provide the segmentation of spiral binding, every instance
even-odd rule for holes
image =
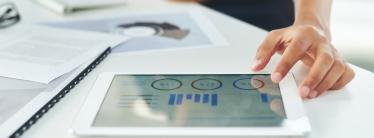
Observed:
[[[98,58],[97,58],[88,66],[80,73],[67,85],[55,96],[50,100],[40,109],[31,117],[20,127],[11,135],[10,134],[9,138],[18,138],[34,124],[50,109],[61,99],[82,80],[86,77],[89,72],[90,72],[108,56],[106,55],[109,55],[111,51],[111,49],[109,46],[104,52],[100,54]]]

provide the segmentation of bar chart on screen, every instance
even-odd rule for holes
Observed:
[[[201,93],[195,94],[185,94],[179,93],[181,94],[169,94],[168,105],[171,106],[175,106],[182,105],[186,102],[189,101],[190,103],[199,104],[209,105],[213,107],[219,106],[218,105],[218,98],[219,98],[217,94],[199,94]]]

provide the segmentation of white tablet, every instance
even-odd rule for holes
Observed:
[[[186,137],[187,136],[287,136],[306,136],[310,131],[310,127],[309,122],[304,112],[301,98],[298,94],[297,88],[294,80],[291,75],[287,75],[284,80],[277,84],[272,83],[269,74],[153,74],[131,74],[112,72],[110,73],[104,73],[99,76],[79,114],[76,119],[72,129],[74,134],[81,136],[160,136]]]

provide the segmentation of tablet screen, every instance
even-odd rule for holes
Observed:
[[[271,83],[270,74],[245,74],[213,75],[115,75],[113,79],[92,125],[98,127],[148,127],[183,126],[194,127],[192,126],[205,127],[250,126],[257,126],[268,127],[281,126],[285,118],[284,108],[280,91],[278,84]]]

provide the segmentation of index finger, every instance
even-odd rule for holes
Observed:
[[[259,71],[263,69],[268,63],[277,50],[278,45],[279,45],[281,30],[276,30],[269,32],[269,33],[262,43],[261,44],[258,50],[257,50],[255,62],[252,68],[253,71]]]
[[[279,83],[282,79],[291,69],[296,63],[304,57],[306,56],[306,52],[309,48],[310,46],[310,42],[306,39],[301,38],[297,38],[290,43],[290,44],[285,50],[279,62],[276,66],[274,71],[273,72],[271,77],[273,82],[275,83]]]

